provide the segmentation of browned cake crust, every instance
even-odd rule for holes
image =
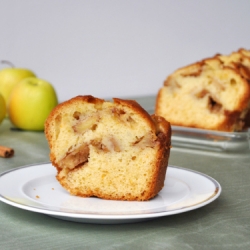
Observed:
[[[167,77],[162,88],[158,91],[155,114],[162,116],[166,119],[173,125],[223,131],[241,131],[250,125],[250,51],[244,49],[241,49],[228,55],[222,55],[218,54],[213,57],[205,59],[201,61],[179,69]]]
[[[148,200],[154,197],[163,188],[168,162],[170,152],[171,136],[171,128],[169,123],[164,118],[154,115],[150,116],[138,103],[132,100],[125,100],[114,98],[113,102],[109,102],[92,96],[78,96],[58,105],[51,113],[47,119],[45,125],[45,134],[49,144],[51,161],[58,171],[57,178],[61,185],[72,194],[78,196],[87,197],[94,196],[105,199],[124,200]]]

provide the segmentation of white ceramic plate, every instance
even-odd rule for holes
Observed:
[[[55,168],[49,163],[36,165],[26,166],[10,170],[5,172],[0,175],[0,200],[10,205],[23,209],[35,212],[46,214],[60,219],[78,222],[88,223],[109,224],[128,223],[152,219],[159,217],[182,213],[199,208],[208,204],[218,198],[221,192],[221,186],[217,181],[207,175],[183,168],[172,166],[168,166],[164,189],[152,200],[143,202],[131,201],[118,201],[106,200],[95,198],[84,198],[72,196],[64,189],[61,186],[55,178],[56,172]]]

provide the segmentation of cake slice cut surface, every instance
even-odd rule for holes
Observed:
[[[171,137],[171,128],[169,123],[164,118],[154,115],[150,116],[139,104],[131,100],[123,100],[115,98],[113,102],[106,101],[92,96],[78,96],[60,104],[52,111],[45,124],[45,132],[50,148],[50,158],[52,163],[58,170],[57,178],[61,185],[73,195],[85,197],[95,196],[103,199],[126,200],[147,200],[152,198],[163,188],[170,151]]]

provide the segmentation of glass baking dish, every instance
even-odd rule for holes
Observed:
[[[241,152],[250,150],[250,129],[240,132],[224,132],[216,131],[191,128],[176,126],[172,126],[172,147],[179,147],[193,149],[208,150],[212,151],[235,152]]]

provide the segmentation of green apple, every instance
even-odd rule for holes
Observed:
[[[2,95],[0,93],[0,124],[2,122],[5,117],[6,113],[6,104],[4,99]]]
[[[0,92],[4,98],[5,102],[8,103],[8,100],[11,92],[14,86],[23,79],[29,77],[34,77],[35,75],[33,72],[27,69],[22,68],[18,68],[12,67],[14,68],[5,68],[1,70],[0,71]]]
[[[10,121],[12,122],[12,124],[18,128],[25,130],[40,131],[44,130],[44,123],[46,119],[51,111],[58,103],[57,95],[54,88],[51,83],[39,78],[34,77],[30,77],[22,80],[14,87],[11,93],[8,104],[7,109]]]

